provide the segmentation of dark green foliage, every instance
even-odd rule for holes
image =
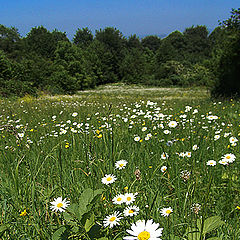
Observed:
[[[20,39],[20,34],[19,34],[17,29],[13,27],[9,28],[1,24],[0,25],[0,50],[2,50],[8,53],[12,53],[15,49],[16,48],[16,44]]]
[[[146,48],[148,48],[153,51],[156,52],[160,46],[161,44],[161,39],[157,36],[149,35],[151,36],[148,36],[144,37],[141,41],[142,46]]]
[[[139,39],[136,35],[135,33],[134,35],[132,35],[128,38],[127,43],[127,48],[131,49],[132,48],[136,48],[140,49],[142,48],[141,43]]]
[[[215,59],[216,67],[215,69],[218,80],[215,86],[212,91],[212,95],[216,97],[239,97],[240,95],[240,77],[239,79],[240,73],[240,8],[237,10],[232,9],[232,14],[230,18],[222,23],[222,27],[225,33],[225,37],[221,44],[222,50],[215,53]]]
[[[239,10],[233,10],[231,18],[223,22],[221,27],[217,27],[209,36],[206,26],[193,26],[187,29],[182,33],[178,31],[173,32],[163,39],[153,35],[144,37],[141,41],[135,33],[127,39],[117,28],[108,27],[96,31],[95,37],[87,27],[77,30],[72,42],[67,38],[66,33],[55,30],[51,32],[42,26],[32,28],[26,37],[22,38],[15,27],[10,28],[0,25],[0,72],[1,96],[32,94],[36,94],[40,91],[45,91],[54,94],[72,94],[84,89],[93,88],[99,85],[117,82],[161,86],[205,86],[209,88],[215,85],[212,93],[216,95],[239,95],[239,29]]]
[[[185,44],[185,55],[188,60],[189,61],[193,63],[199,62],[200,61],[208,57],[210,53],[209,48],[210,50],[210,45],[208,37],[208,31],[206,27],[207,26],[198,26],[194,27],[188,28],[183,32]]]
[[[168,36],[162,40],[161,44],[156,53],[156,60],[158,65],[159,65],[164,62],[171,60],[181,61],[184,60],[184,54],[185,44],[186,46],[185,40],[183,34],[178,31],[175,31]]]
[[[34,88],[33,84],[27,77],[28,71],[29,71],[24,64],[13,62],[7,58],[5,54],[1,51],[0,52],[0,95],[3,96],[7,96],[5,97],[12,95],[22,96],[26,94],[33,94],[36,92],[36,88]]]
[[[91,31],[86,27],[87,28],[78,29],[75,34],[73,39],[73,43],[80,46],[81,47],[87,47],[93,40],[93,36]]]
[[[56,49],[58,42],[63,41],[69,41],[67,38],[65,33],[62,33],[56,30],[55,29],[52,33],[42,26],[38,27],[36,27],[31,30],[27,35],[28,36],[24,39],[26,50],[29,52],[33,52],[38,55],[44,58],[48,58],[52,59],[54,57],[54,53]]]

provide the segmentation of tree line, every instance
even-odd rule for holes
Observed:
[[[50,31],[42,26],[34,27],[25,37],[21,37],[16,27],[7,27],[0,24],[0,95],[5,96],[30,94],[35,95],[42,91],[52,94],[72,94],[77,91],[95,87],[99,85],[118,82],[123,82],[127,84],[139,84],[155,86],[181,86],[185,87],[196,86],[205,86],[212,89],[213,95],[238,95],[240,87],[239,79],[240,19],[240,9],[233,9],[230,18],[223,22],[210,33],[206,26],[193,26],[186,28],[183,32],[175,31],[162,39],[155,35],[147,36],[141,39],[134,34],[126,38],[121,31],[112,27],[96,30],[94,35],[87,27],[77,30],[71,42],[65,33],[57,30]]]

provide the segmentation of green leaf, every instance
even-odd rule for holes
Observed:
[[[66,228],[65,226],[61,226],[60,228],[56,230],[52,236],[52,240],[62,240],[63,239],[62,236],[63,238],[62,234],[65,232]]]
[[[216,229],[224,224],[224,220],[223,222],[219,216],[213,216],[208,218],[204,221],[203,234],[204,235],[205,235],[210,232]]]
[[[104,237],[100,238],[96,240],[108,240],[108,238]]]
[[[188,227],[186,232],[187,234],[188,240],[199,240],[200,238],[200,233],[198,229],[196,228],[194,228]]]
[[[91,219],[86,219],[86,221],[84,227],[87,233],[88,232],[89,232],[93,225],[94,225],[95,217],[93,213],[90,218]]]
[[[93,189],[88,188],[84,190],[81,195],[79,200],[79,204],[81,207],[85,207],[86,209],[87,205],[88,205],[92,202],[95,197],[103,192],[103,189],[91,190]]]

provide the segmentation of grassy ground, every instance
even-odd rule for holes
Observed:
[[[16,100],[1,100],[0,108],[0,238],[5,239],[122,239],[130,234],[125,231],[138,220],[147,220],[151,219],[163,229],[161,238],[174,240],[183,239],[189,240],[218,239],[240,239],[239,223],[240,187],[239,172],[239,144],[237,140],[239,133],[239,101],[216,102],[210,101],[208,92],[204,89],[146,88],[137,86],[111,85],[94,90],[81,92],[73,96],[45,96],[37,99],[29,97]],[[137,233],[136,239],[152,239],[145,237],[154,233],[147,228]],[[124,210],[130,206],[136,215],[132,216],[124,216]],[[116,196],[125,199],[122,204],[115,204]],[[126,194],[130,194],[132,200],[125,200]],[[52,202],[60,196],[62,200],[57,199],[58,205]],[[167,208],[172,208],[163,216],[163,212]],[[122,166],[120,160],[126,160]]]

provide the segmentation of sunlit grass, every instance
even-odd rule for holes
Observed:
[[[239,144],[237,140],[239,136],[239,101],[219,102],[212,102],[206,90],[202,89],[147,89],[136,86],[132,88],[124,85],[107,87],[94,91],[80,92],[73,97],[63,96],[32,98],[28,96],[22,99],[1,101],[0,130],[0,212],[0,235],[2,239],[51,239],[56,231],[63,231],[74,239],[96,239],[106,236],[109,240],[127,237],[126,229],[130,229],[131,224],[140,219],[152,219],[164,229],[162,239],[207,239],[214,236],[220,239],[238,239],[240,235],[239,228],[239,216],[240,212],[237,208],[240,204],[239,185]],[[102,226],[105,217],[117,211],[122,214],[127,204],[115,205],[112,200],[116,195],[137,192],[136,199],[133,204],[139,207],[139,213],[133,217],[123,217],[117,226],[111,228]],[[50,210],[51,202],[60,196],[70,202],[69,210],[74,216],[85,209],[85,216],[100,229],[95,237],[87,233],[84,217],[79,216],[78,225],[72,225],[69,216]],[[220,221],[218,226],[205,234],[200,222],[214,216]],[[233,162],[225,165],[218,163],[227,152],[237,156]],[[102,184],[102,179],[107,173],[116,176],[116,181],[108,185]],[[124,169],[117,169],[115,163],[122,159],[126,160],[127,164]],[[162,216],[161,209],[170,207],[173,212],[167,217]],[[207,166],[208,160],[216,160],[216,166]],[[169,125],[170,121],[176,122],[177,126]],[[194,229],[200,234],[189,233]],[[160,170],[166,165],[166,171]],[[96,191],[91,192],[88,188]]]

